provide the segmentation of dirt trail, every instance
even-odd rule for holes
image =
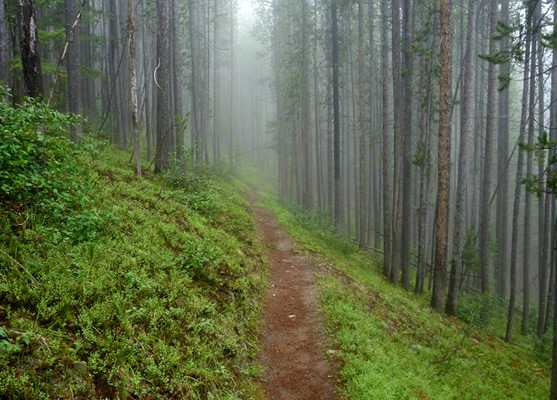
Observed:
[[[279,225],[275,217],[268,211],[258,208],[254,208],[259,241],[266,247],[265,251],[270,264],[270,276],[271,286],[268,291],[264,307],[264,327],[261,339],[262,353],[260,358],[266,369],[262,385],[266,399],[303,400],[330,400],[338,398],[335,384],[339,375],[332,364],[327,358],[326,338],[322,332],[323,324],[319,303],[319,294],[316,285],[316,273],[314,264],[310,258],[294,253],[295,242]],[[250,200],[252,204],[259,199],[254,195]]]

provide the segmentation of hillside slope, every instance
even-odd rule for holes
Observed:
[[[241,184],[228,177],[228,183],[207,173],[173,181],[148,173],[142,178],[136,177],[127,162],[130,155],[93,140],[78,156],[78,172],[70,179],[84,179],[85,184],[48,194],[59,201],[41,204],[28,201],[19,203],[4,193],[0,201],[0,398],[35,399],[69,398],[76,399],[126,398],[157,399],[183,398],[194,399],[221,399],[252,398],[258,393],[252,379],[261,370],[255,360],[260,298],[264,275],[263,264],[255,241],[251,208],[237,192]],[[83,191],[80,205],[62,201],[74,195],[73,188]],[[51,218],[56,203],[63,207],[60,218]]]

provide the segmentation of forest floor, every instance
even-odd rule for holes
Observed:
[[[263,308],[263,329],[260,340],[262,353],[260,357],[265,368],[262,385],[266,399],[311,400],[324,400],[337,398],[336,383],[338,379],[338,372],[327,355],[328,341],[324,333],[324,325],[317,282],[317,265],[310,257],[299,254],[295,250],[296,244],[292,237],[282,229],[273,214],[261,208],[254,207],[258,238],[265,251],[269,263],[270,283]],[[259,199],[259,195],[252,195],[249,200],[253,206]]]

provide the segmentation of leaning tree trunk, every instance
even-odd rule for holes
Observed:
[[[17,0],[17,18],[22,65],[26,95],[30,97],[40,97],[43,93],[43,83],[39,50],[38,30],[36,17],[34,0]]]

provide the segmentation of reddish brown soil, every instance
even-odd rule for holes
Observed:
[[[262,353],[260,358],[265,367],[262,385],[266,399],[303,400],[325,400],[338,398],[336,387],[338,375],[333,365],[327,358],[326,338],[323,333],[323,321],[319,306],[319,294],[316,284],[316,265],[310,258],[294,253],[295,242],[279,225],[274,216],[266,210],[254,209],[259,240],[266,248],[265,252],[270,264],[270,287],[267,293],[264,309],[264,329],[260,339]],[[255,197],[249,200],[255,201]]]

